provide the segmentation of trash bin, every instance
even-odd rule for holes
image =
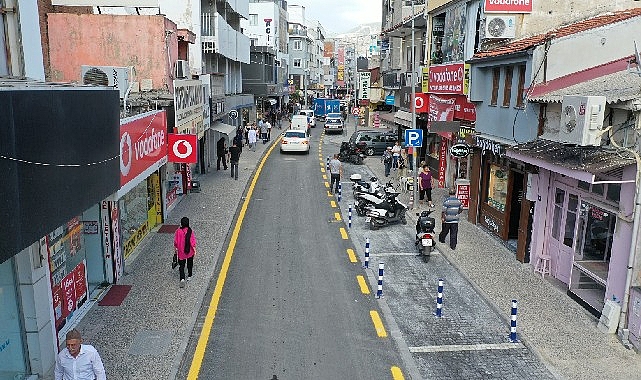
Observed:
[[[192,180],[191,183],[191,192],[194,193],[200,193],[200,182],[196,180]]]

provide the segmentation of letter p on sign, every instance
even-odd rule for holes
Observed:
[[[423,133],[422,129],[406,129],[405,132],[405,145],[407,146],[418,147],[422,147],[423,137]]]

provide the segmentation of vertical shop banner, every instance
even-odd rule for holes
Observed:
[[[167,149],[166,134],[167,124],[165,111],[154,111],[121,120],[120,133],[120,187],[119,194],[124,194],[147,177],[161,166],[167,162]]]
[[[174,95],[175,117],[175,128],[177,133],[186,134],[197,134],[199,130],[202,130],[203,118],[203,91],[202,82],[198,80],[185,79],[187,80],[174,80]]]
[[[440,94],[464,94],[465,66],[462,62],[460,63],[456,63],[441,65],[432,65],[429,69],[429,80],[428,87],[429,93]]]
[[[360,89],[358,99],[361,100],[369,100],[370,84],[371,74],[368,70],[363,72],[359,72],[359,87]]]
[[[463,209],[469,209],[470,188],[470,184],[469,180],[456,180],[456,194],[457,198],[461,201]]]
[[[124,261],[122,253],[121,245],[120,232],[120,214],[118,206],[118,202],[109,202],[109,207],[111,211],[112,234],[113,246],[113,260],[114,264],[113,271],[114,283],[117,283],[122,276],[124,272]]]
[[[337,77],[337,86],[340,87],[345,86],[344,76],[345,54],[345,48],[340,46],[337,50],[337,57],[338,59],[337,66],[339,69],[339,73],[338,75],[342,74],[341,78]],[[340,68],[342,68],[344,72],[340,73],[340,72]]]
[[[485,0],[484,7],[485,13],[532,13],[533,7],[532,2],[535,0]]]
[[[441,138],[441,141],[439,153],[439,159],[438,182],[438,188],[445,188],[446,186],[445,180],[446,176],[447,163],[448,145],[448,140],[445,138]]]
[[[344,83],[344,65],[338,65],[337,70],[337,82],[339,86],[341,86],[343,85],[339,83]]]
[[[425,67],[422,67],[421,80],[421,87],[422,93],[428,93],[429,91],[429,66]]]

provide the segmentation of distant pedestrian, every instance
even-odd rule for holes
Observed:
[[[399,168],[399,160],[401,153],[401,148],[400,143],[398,140],[392,148],[392,157],[393,155],[392,168],[395,170]]]
[[[251,130],[251,126],[250,124],[246,124],[244,130],[244,134],[246,145],[249,145],[249,138],[248,136],[250,128]]]
[[[220,170],[221,165],[221,161],[222,161],[224,169],[225,170],[227,170],[227,166],[226,157],[228,152],[227,151],[227,145],[224,137],[221,137],[217,142],[217,170]]]
[[[249,146],[252,151],[255,151],[256,147],[257,139],[257,132],[256,128],[253,126],[249,129],[248,134],[248,142]]]
[[[266,144],[267,140],[268,126],[267,128],[268,123],[261,120],[261,122],[259,126],[260,130],[260,136],[263,142],[263,144]]]
[[[236,145],[241,151],[242,153],[243,141],[243,131],[240,127],[237,131],[237,133],[233,140],[233,144],[237,144]]]
[[[71,329],[66,335],[66,348],[57,354],[55,365],[54,376],[54,380],[106,380],[106,375],[104,366],[98,352],[93,346],[82,344],[82,338],[80,332],[75,329]]]
[[[443,201],[442,222],[442,230],[439,236],[439,240],[441,243],[445,243],[445,239],[449,232],[450,236],[450,249],[455,250],[457,243],[459,216],[462,211],[462,202],[457,198],[455,189],[449,189],[449,196]]]
[[[424,165],[421,172],[418,174],[419,179],[418,183],[419,187],[419,202],[421,202],[427,197],[429,207],[434,207],[432,200],[432,187],[433,179],[432,174],[428,165]]]
[[[267,140],[270,141],[271,139],[271,137],[272,123],[268,122],[265,122],[265,123],[267,130]]]
[[[187,281],[190,281],[192,277],[193,261],[196,251],[196,238],[189,224],[189,218],[183,217],[180,222],[180,228],[176,229],[174,240],[175,253],[177,253],[178,257],[180,277],[180,287],[183,288],[185,283],[185,264],[187,267]]]
[[[331,178],[330,189],[330,193],[335,192],[333,193],[338,193],[339,185],[343,170],[341,161],[338,158],[340,154],[334,154],[333,159],[329,161],[329,166]]]
[[[383,154],[381,160],[384,165],[385,171],[385,177],[389,177],[391,168],[392,166],[393,156],[391,151],[393,147],[387,147],[386,151]]]
[[[282,129],[282,122],[283,114],[281,110],[278,110],[276,115],[277,121],[276,121],[278,129]]]
[[[231,177],[235,179],[235,180],[239,180],[238,179],[239,158],[241,153],[241,148],[237,146],[235,142],[229,150],[229,156],[231,168]]]

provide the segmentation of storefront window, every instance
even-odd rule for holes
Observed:
[[[619,184],[611,183],[607,185],[607,189],[606,198],[607,200],[619,203],[620,197],[621,185]]]
[[[568,204],[566,216],[565,230],[563,242],[567,247],[573,247],[576,222],[577,218],[578,196],[573,194],[569,194]]]
[[[154,209],[155,203],[153,199],[148,199],[151,193],[148,189],[148,179],[140,183],[126,194],[119,200],[119,204],[121,215],[121,222],[122,240],[124,243],[124,254],[126,259],[143,238],[144,238],[155,223],[150,224],[151,214],[150,210]]]
[[[0,321],[3,321],[0,325],[0,379],[6,379],[23,378],[19,376],[26,373],[21,324],[20,311],[17,300],[16,285],[13,267],[13,258],[0,264]]]
[[[616,218],[614,214],[585,202],[582,202],[581,206],[580,229],[581,244],[578,259],[583,260],[609,261],[611,253],[612,240],[614,233]]]
[[[561,189],[557,188],[555,195],[555,202],[553,218],[552,225],[552,235],[555,240],[560,240],[560,227],[563,208],[564,201],[565,197],[565,191]]]
[[[499,211],[504,212],[505,210],[507,194],[508,172],[506,168],[501,167],[497,165],[491,165],[489,178],[487,198],[487,204]]]

